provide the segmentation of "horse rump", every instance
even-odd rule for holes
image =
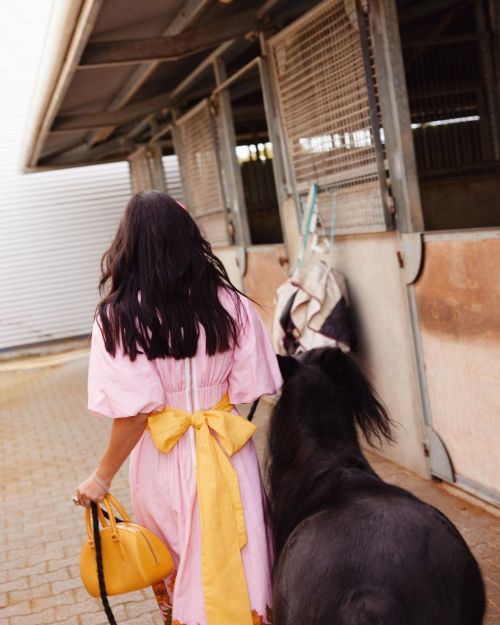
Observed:
[[[439,512],[396,487],[382,484],[393,490],[380,497],[343,501],[339,507],[318,513],[304,520],[289,537],[275,568],[273,584],[273,609],[275,625],[377,625],[481,625],[485,608],[484,588],[478,565],[458,533],[449,521],[443,522]]]

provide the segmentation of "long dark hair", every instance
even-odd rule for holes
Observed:
[[[100,292],[108,291],[97,307],[97,314],[107,351],[114,356],[119,344],[133,362],[138,353],[144,353],[150,359],[168,357],[179,359],[196,355],[201,325],[206,334],[206,351],[208,355],[228,351],[238,341],[239,291],[231,282],[222,263],[212,252],[210,244],[203,238],[198,227],[187,211],[170,196],[156,191],[136,193],[129,201],[113,242],[102,258],[101,269]],[[219,301],[220,289],[225,289],[233,295],[237,313],[234,317]]]

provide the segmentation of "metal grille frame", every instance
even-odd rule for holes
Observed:
[[[282,123],[288,146],[296,190],[302,200],[306,195],[311,183],[316,182],[319,188],[318,207],[323,224],[329,229],[332,221],[332,196],[335,195],[335,232],[339,234],[361,232],[385,231],[393,226],[388,206],[386,176],[379,120],[380,116],[375,80],[374,64],[370,48],[368,18],[356,5],[355,0],[326,0],[267,42]]]
[[[205,99],[175,122],[176,136],[179,142],[180,157],[185,194],[189,210],[205,236],[210,243],[215,246],[223,246],[231,244],[228,215],[222,183],[218,144],[215,120],[212,115],[209,100]]]
[[[132,184],[133,192],[136,193],[149,190],[153,188],[153,184],[149,161],[146,147],[140,149],[131,154],[128,159]]]
[[[162,163],[164,174],[166,188],[166,192],[172,197],[182,204],[186,203],[184,196],[182,181],[178,156],[174,154],[170,155],[162,156]]]

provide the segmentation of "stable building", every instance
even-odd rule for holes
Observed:
[[[358,320],[359,352],[398,425],[396,445],[382,453],[422,475],[434,476],[489,502],[499,503],[500,464],[497,451],[500,398],[500,236],[499,1],[467,0],[296,0],[250,0],[246,2],[206,0],[74,0],[63,5],[48,40],[57,41],[31,123],[25,159],[25,170],[32,172],[127,160],[133,190],[157,188],[183,200],[238,285],[263,305],[263,315],[270,324],[275,291],[293,268],[301,240],[301,224],[308,190],[316,183],[322,233],[333,236],[334,266],[346,276]]]

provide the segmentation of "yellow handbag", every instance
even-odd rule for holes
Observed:
[[[174,566],[172,557],[166,545],[152,532],[146,528],[132,522],[120,503],[108,492],[103,499],[107,511],[108,523],[100,506],[92,505],[92,525],[90,508],[86,508],[85,515],[88,538],[82,546],[80,558],[80,570],[82,581],[89,594],[95,597],[106,595],[117,595],[141,589],[160,581],[172,572]],[[113,505],[122,518],[118,523],[112,509]],[[98,569],[100,569],[102,579],[100,584]],[[103,526],[99,530],[99,519]]]

